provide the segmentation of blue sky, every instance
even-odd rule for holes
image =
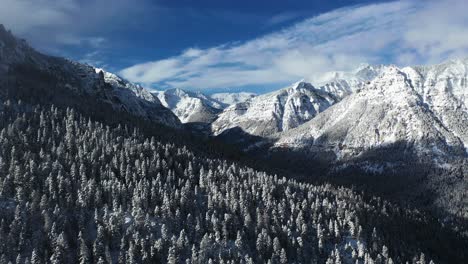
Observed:
[[[433,0],[376,1],[338,0],[320,1],[312,0],[270,1],[170,0],[151,1],[147,0],[0,0],[0,21],[41,51],[85,62],[119,74],[128,79],[150,88],[163,89],[176,87],[208,92],[245,90],[259,93],[279,88],[302,78],[317,83],[326,72],[336,70],[349,71],[364,63],[406,65],[436,63],[452,58],[466,56],[468,49],[468,17],[465,12],[467,0]]]

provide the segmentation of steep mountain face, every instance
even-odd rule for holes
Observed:
[[[299,82],[289,87],[271,93],[258,96],[241,103],[230,106],[223,111],[212,125],[212,132],[217,135],[228,129],[239,127],[245,132],[252,135],[264,136],[268,136],[278,132],[285,131],[298,126],[311,119],[326,109],[337,101],[335,97],[327,92],[316,89],[309,83],[303,82]]]
[[[443,125],[462,141],[468,152],[468,62],[468,58],[462,59],[452,60],[442,64],[430,66],[407,67],[402,69],[411,81],[411,84],[420,96],[425,105],[429,108]]]
[[[252,93],[244,92],[241,92],[237,93],[220,93],[212,94],[211,97],[212,98],[222,103],[227,107],[227,106],[235,104],[244,102],[256,96],[256,94]]]
[[[360,90],[343,99],[340,103],[336,104],[298,128],[283,133],[275,144],[275,148],[302,149],[333,153],[335,159],[344,159],[357,156],[371,149],[403,142],[408,145],[414,146],[421,157],[428,154],[433,157],[452,155],[465,155],[466,127],[468,120],[465,110],[457,110],[465,105],[461,99],[466,97],[466,88],[454,89],[448,93],[448,87],[441,84],[438,89],[431,88],[434,80],[442,80],[446,75],[432,73],[441,71],[424,68],[406,68],[402,70],[395,67],[390,67],[370,83]],[[447,108],[455,109],[447,115],[443,110]]]
[[[115,75],[90,66],[59,58],[43,55],[30,48],[25,41],[17,39],[1,25],[0,27],[0,95],[38,102],[53,103],[83,108],[87,108],[88,112],[96,111],[100,108],[108,107],[172,127],[180,127],[180,122],[172,112],[163,106],[157,98],[139,85],[133,84]]]
[[[217,115],[225,106],[225,104],[198,92],[191,92],[180,89],[170,89],[165,91],[159,91],[154,93],[164,106],[168,108],[179,118],[182,123],[193,123],[191,122],[209,123],[216,119]]]

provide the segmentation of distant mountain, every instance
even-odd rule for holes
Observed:
[[[214,99],[199,92],[192,92],[179,89],[168,89],[170,90],[154,92],[164,106],[168,108],[179,118],[182,123],[193,123],[191,122],[209,123],[216,119],[217,115],[226,105]]]
[[[314,166],[320,166],[319,173],[327,175],[327,180],[346,185],[359,185],[378,194],[435,210],[446,222],[460,217],[466,224],[468,203],[468,199],[464,194],[468,186],[468,113],[467,109],[468,87],[467,79],[468,59],[451,61],[437,65],[400,68],[388,67],[376,78],[304,124],[280,134],[270,151],[271,155],[278,156],[280,160],[290,160],[290,163],[296,162],[298,168],[314,172]],[[449,214],[456,218],[447,217]]]
[[[284,147],[294,149],[314,148],[321,153],[330,151],[338,159],[355,156],[370,149],[382,146],[386,146],[399,142],[405,142],[417,147],[417,155],[434,157],[452,155],[466,155],[466,150],[468,146],[468,115],[466,99],[468,95],[467,82],[467,60],[459,60],[435,66],[398,68],[394,67],[389,67],[370,83],[320,114],[310,121],[297,128],[283,133],[274,146],[280,148]]]
[[[258,96],[257,95],[253,93],[244,92],[241,92],[237,93],[220,93],[212,94],[211,97],[212,98],[224,104],[227,106],[235,104],[244,102],[256,96]]]
[[[270,93],[250,98],[242,102],[234,104],[224,110],[213,124],[212,129],[215,135],[217,135],[228,129],[236,127],[243,129],[246,133],[257,136],[269,136],[275,133],[285,131],[298,126],[306,122],[315,117],[318,113],[323,111],[328,107],[363,87],[388,67],[383,65],[372,66],[370,65],[363,65],[353,71],[347,72],[340,71],[330,72],[323,75],[315,86],[307,82],[301,81],[289,87]],[[224,94],[218,94],[213,97],[217,99]]]
[[[180,121],[173,113],[162,105],[158,98],[140,86],[129,82],[115,75],[87,65],[60,58],[44,55],[34,50],[23,40],[17,39],[0,24],[0,95],[26,100],[38,103],[46,103],[74,107],[91,112],[102,112],[106,107],[125,112],[131,115],[140,117],[172,127],[180,127]]]
[[[311,119],[338,101],[333,95],[327,92],[317,89],[309,83],[303,82],[298,82],[286,88],[270,93],[262,95],[249,99],[244,102],[233,105],[227,108],[221,113],[216,121],[212,125],[212,132],[217,135],[228,129],[239,127],[249,134],[260,136],[268,136],[275,133],[288,130],[298,126]]]

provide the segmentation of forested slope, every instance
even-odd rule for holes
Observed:
[[[431,258],[438,263],[462,263],[467,260],[463,242],[418,212],[404,210],[377,198],[368,199],[352,190],[325,185],[316,186],[266,174],[227,161],[207,158],[188,149],[147,138],[137,130],[124,127],[110,127],[81,116],[72,109],[65,110],[54,107],[31,106],[7,101],[3,105],[0,114],[0,220],[0,263],[175,263],[405,263],[429,263]]]

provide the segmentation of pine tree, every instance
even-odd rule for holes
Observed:
[[[280,263],[283,264],[288,263],[287,255],[286,254],[286,250],[285,252],[284,248],[281,249],[280,258]]]
[[[91,256],[87,244],[86,246],[86,242],[84,239],[81,231],[80,231],[78,236],[79,254],[79,262],[82,264],[91,262]]]
[[[170,264],[177,264],[178,262],[178,258],[176,252],[176,248],[173,246],[172,245],[169,249],[167,260],[167,263]]]
[[[35,248],[32,252],[31,257],[31,264],[38,264],[42,263],[42,262],[38,254],[36,249]]]

